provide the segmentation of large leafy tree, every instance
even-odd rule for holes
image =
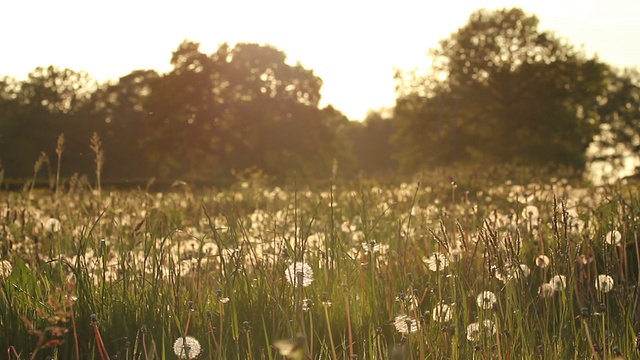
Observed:
[[[86,120],[83,112],[92,92],[95,88],[95,82],[85,73],[51,66],[37,68],[29,74],[27,80],[18,82],[12,79],[4,79],[1,93],[3,112],[0,118],[0,155],[8,177],[24,177],[32,172],[34,164],[42,151],[52,155],[56,147],[58,135],[66,132],[67,138],[78,139],[70,134],[78,130],[81,122]],[[87,147],[81,149],[75,141],[69,141],[67,145],[68,153],[77,160]]]
[[[360,174],[366,176],[388,176],[396,174],[398,169],[397,162],[393,156],[398,150],[398,146],[391,141],[392,134],[396,132],[396,123],[382,112],[370,111],[363,122],[353,121],[348,123],[341,132],[347,137],[352,148],[348,150],[353,154],[355,162],[357,163],[357,169]]]
[[[614,172],[628,170],[624,160],[635,158],[636,162],[640,157],[640,74],[636,69],[610,70],[606,81],[607,87],[605,95],[600,97],[598,110],[601,120],[601,126],[602,132],[596,137],[595,148],[592,159],[594,163],[605,163],[611,166]],[[635,168],[636,175],[640,172],[640,168]]]
[[[589,59],[565,41],[548,32],[538,31],[538,19],[516,8],[491,11],[481,10],[472,14],[467,24],[440,43],[440,48],[432,51],[433,61],[432,71],[426,76],[401,74],[395,116],[399,129],[395,139],[403,146],[402,158],[404,167],[411,168],[428,165],[445,165],[455,163],[513,163],[536,166],[547,165],[565,165],[580,169],[585,167],[586,159],[585,152],[599,131],[598,97],[605,93],[608,67],[594,59]]]
[[[105,154],[104,177],[123,179],[142,178],[149,176],[150,171],[146,165],[146,160],[141,148],[141,141],[146,136],[145,121],[149,114],[145,107],[146,98],[150,95],[152,83],[160,77],[154,70],[137,70],[120,78],[117,82],[104,84],[93,93],[90,101],[87,105],[88,121],[83,123],[82,130],[78,131],[87,144],[94,131],[100,135]]]
[[[331,123],[337,115],[335,110],[318,108],[322,80],[300,65],[286,64],[286,54],[272,47],[253,44],[221,45],[215,53],[209,55],[201,52],[197,43],[183,42],[174,53],[172,59],[173,71],[153,82],[146,107],[150,114],[145,120],[148,133],[142,144],[149,160],[162,176],[199,177],[230,174],[230,171],[256,167],[270,174],[283,176],[296,170],[304,174],[318,173],[330,169],[334,134]]]

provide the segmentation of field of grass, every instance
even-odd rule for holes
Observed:
[[[278,359],[468,359],[605,359],[638,357],[636,334],[640,327],[638,228],[640,206],[634,185],[584,187],[559,178],[522,184],[510,180],[482,181],[470,177],[457,182],[432,178],[395,185],[328,183],[310,190],[303,186],[284,188],[270,187],[257,180],[242,181],[228,190],[191,189],[182,184],[164,192],[137,190],[99,192],[81,183],[70,183],[57,193],[25,187],[24,191],[0,193],[0,344],[8,359]]]

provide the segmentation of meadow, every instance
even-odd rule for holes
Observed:
[[[183,182],[163,191],[99,189],[78,177],[69,180],[56,191],[30,188],[0,193],[0,344],[8,359],[533,359],[637,358],[636,334],[640,327],[638,224],[640,205],[635,185],[623,183],[598,187],[554,177],[522,180],[500,176],[485,178],[469,175],[452,179],[444,174],[429,174],[401,184],[330,182],[307,187],[298,183],[276,188],[259,178],[241,179],[228,189],[192,188]]]

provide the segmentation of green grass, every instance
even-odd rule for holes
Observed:
[[[97,193],[80,184],[54,194],[37,190],[0,193],[0,245],[8,272],[0,271],[0,343],[11,359],[113,359],[175,359],[174,341],[179,349],[192,336],[202,348],[186,347],[200,359],[280,359],[293,348],[290,358],[341,359],[530,359],[635,358],[638,354],[635,341],[639,325],[637,228],[640,206],[634,186],[579,187],[560,180],[523,184],[470,180],[454,184],[436,178],[427,181],[393,185],[328,184],[315,190],[271,188],[258,181],[243,182],[226,191],[177,189],[161,193],[134,190]],[[609,275],[614,283],[607,293],[595,287],[599,275]],[[607,244],[614,231],[619,232],[619,244]],[[554,286],[548,282],[557,274],[566,277]],[[302,271],[292,270],[295,262],[309,265]]]

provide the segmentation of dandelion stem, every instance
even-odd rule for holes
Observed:
[[[110,360],[110,359],[107,352],[102,338],[100,332],[98,328],[98,323],[96,319],[94,318],[92,322],[93,327],[96,338],[96,342],[98,349],[99,354],[102,360]]]
[[[350,358],[354,358],[353,342],[352,327],[350,313],[349,300],[347,292],[345,290],[345,308],[347,319],[348,330],[349,344],[349,352]]]
[[[248,354],[248,358],[249,360],[253,360],[251,345],[250,335],[250,331],[245,331],[246,335]]]
[[[187,321],[185,326],[184,335],[185,337],[188,333],[188,332],[190,325],[192,309],[190,305],[190,307],[188,311]]]
[[[313,319],[313,315],[311,311],[309,311],[309,328],[310,326],[309,334],[310,332],[309,341],[310,341],[309,350],[310,355],[313,356],[314,340],[314,332]]]
[[[9,348],[7,350],[9,357],[10,360],[11,358],[11,357],[12,352],[14,356],[18,359],[20,359],[20,357],[17,353],[14,346],[9,346]]]
[[[595,359],[599,359],[599,356],[595,349],[590,333],[589,328],[586,322],[586,319],[582,319],[582,324],[584,328],[589,345],[589,347],[593,355],[594,360]]]
[[[632,314],[633,327],[635,328],[638,322],[638,309],[640,302],[640,292],[637,290],[640,289],[640,276],[638,276],[636,288],[634,292],[634,298]],[[640,266],[640,244],[638,238],[637,232],[634,232],[634,238],[635,250],[638,266]]]
[[[331,348],[333,359],[333,360],[337,360],[338,359],[337,354],[335,349],[336,349],[333,338],[332,334],[330,318],[329,319],[328,306],[324,304],[324,309],[325,317],[327,325],[328,332]]]
[[[70,307],[71,317],[71,321],[73,332],[75,347],[76,359],[80,359],[79,347],[78,336],[77,328],[75,318],[75,312],[72,303]]]
[[[222,354],[222,344],[223,346],[222,340],[223,340],[222,336],[223,316],[223,306],[222,302],[218,301],[219,309],[219,330],[218,328],[219,333],[219,337],[218,344],[219,344],[218,351],[218,359],[223,359]]]
[[[208,325],[209,331],[211,335],[212,340],[216,349],[216,351],[220,351],[220,346],[215,336],[215,332],[213,327],[212,324],[210,316],[210,312],[211,311],[207,310],[207,314],[209,315],[208,320]]]
[[[142,332],[142,342],[143,352],[145,356],[145,360],[148,360],[148,352],[146,342],[146,330]]]

